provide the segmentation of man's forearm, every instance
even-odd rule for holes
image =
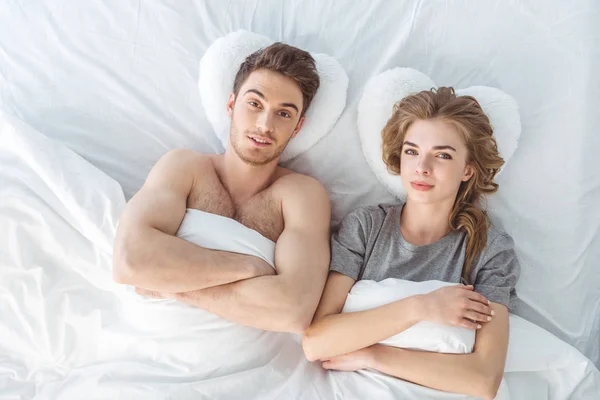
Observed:
[[[262,275],[269,272],[255,258],[251,256],[203,248],[180,238],[152,229],[150,229],[142,234],[134,235],[123,242],[120,246],[115,257],[115,279],[119,282],[157,291],[172,292],[184,292],[221,285]]]
[[[265,330],[287,332],[301,332],[310,321],[302,322],[295,311],[299,310],[298,299],[293,300],[289,290],[278,276],[263,276],[228,284],[190,292],[178,293],[174,296],[178,300],[205,309],[224,318],[243,325]]]
[[[315,322],[306,330],[303,340],[303,346],[306,356],[310,361],[321,360],[326,360],[370,346],[407,329],[419,321],[418,310],[419,299],[416,295],[408,298],[370,310],[348,313],[328,315]]]
[[[262,276],[251,279],[242,280],[229,284],[191,292],[176,294],[176,298],[189,304],[205,309],[226,319],[245,325],[264,330],[285,332],[302,333],[310,324],[321,295],[329,261],[327,235],[322,235],[323,242],[317,234],[307,239],[306,235],[301,234],[290,228],[279,236],[276,248],[275,260],[278,276]],[[312,242],[318,240],[317,246]]]

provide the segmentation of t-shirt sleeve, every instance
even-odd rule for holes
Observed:
[[[335,271],[343,274],[355,280],[358,280],[365,261],[365,253],[371,222],[368,211],[364,209],[357,209],[349,214],[343,219],[337,232],[332,235],[331,242],[331,256],[330,271]]]
[[[480,261],[475,269],[471,271],[471,282],[474,282],[474,289],[486,297],[489,301],[502,304],[511,310],[516,306],[517,297],[515,288],[520,272],[520,266],[514,250],[514,243],[511,237],[506,234],[500,234],[493,240],[483,252]]]

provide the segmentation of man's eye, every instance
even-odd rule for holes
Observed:
[[[289,118],[291,117],[290,113],[286,112],[280,112],[280,116],[281,116],[285,118]]]
[[[254,101],[251,101],[247,103],[254,107],[258,107],[259,105],[258,103]]]

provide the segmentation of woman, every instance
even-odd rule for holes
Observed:
[[[383,131],[383,158],[390,172],[399,175],[408,195],[404,204],[360,208],[346,216],[332,239],[332,258],[329,277],[313,322],[304,334],[303,347],[309,361],[321,360],[324,368],[347,371],[369,368],[431,388],[492,399],[496,394],[503,375],[508,343],[509,310],[516,298],[514,287],[519,274],[519,265],[514,253],[512,239],[491,224],[479,203],[483,195],[494,193],[499,186],[492,181],[504,162],[499,155],[490,122],[475,99],[468,96],[457,96],[452,88],[441,88],[406,97],[397,104]],[[406,350],[376,344],[424,320],[476,329],[476,341],[472,354],[458,355]],[[438,280],[458,283],[424,295],[414,296],[367,311],[340,314],[348,294],[354,283],[361,279],[379,280],[394,278],[417,281]]]

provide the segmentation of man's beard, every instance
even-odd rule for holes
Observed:
[[[246,163],[253,166],[260,166],[268,164],[279,157],[285,149],[291,138],[286,141],[283,145],[276,147],[273,153],[265,154],[267,149],[271,150],[270,147],[265,149],[265,153],[257,148],[258,157],[254,157],[244,154],[244,149],[240,143],[245,140],[247,136],[252,135],[264,136],[269,138],[272,142],[271,146],[274,146],[276,142],[272,136],[263,134],[256,131],[247,131],[242,134],[241,135],[232,122],[230,133],[230,138],[233,149],[241,160]]]

